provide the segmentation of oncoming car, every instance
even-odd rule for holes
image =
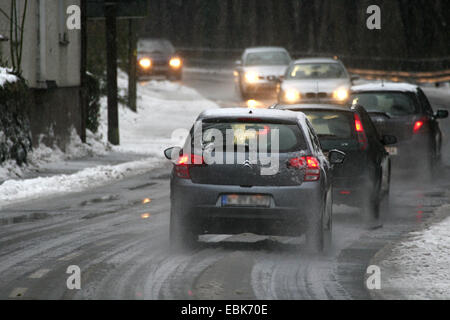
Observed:
[[[426,96],[421,88],[416,85],[404,83],[386,83],[382,82],[356,86],[352,88],[352,101],[363,106],[368,112],[381,135],[395,135],[399,142],[388,149],[397,168],[405,165],[409,168],[417,166],[428,176],[438,172],[440,166],[442,154],[443,137],[438,120],[448,118],[448,110],[438,110],[434,112]]]
[[[171,42],[165,39],[153,39],[139,39],[137,47],[137,60],[138,64],[137,69],[137,74],[139,79],[143,79],[156,76],[164,76],[169,79],[178,80],[182,79],[183,62],[180,56],[176,54],[176,51]]]
[[[199,116],[183,148],[170,148],[165,151],[165,156],[174,163],[171,179],[171,206],[170,233],[171,245],[176,248],[193,249],[197,243],[198,236],[204,234],[239,234],[247,232],[262,235],[297,236],[306,234],[307,247],[313,251],[322,251],[329,246],[331,240],[332,212],[331,165],[344,162],[345,154],[336,150],[330,151],[329,159],[322,153],[318,139],[306,117],[300,113],[272,110],[218,109],[204,112]]]
[[[273,92],[274,94],[280,77],[283,76],[291,61],[291,57],[286,49],[277,47],[258,47],[246,49],[243,54],[241,60],[236,61],[236,68],[234,72],[235,80],[235,85],[243,100],[247,100],[253,98],[262,93]]]
[[[317,103],[347,104],[349,96],[349,91],[353,81],[359,77],[351,77],[341,61],[330,58],[310,58],[308,59],[300,59],[293,62],[289,67],[278,89],[278,102],[282,104]]]

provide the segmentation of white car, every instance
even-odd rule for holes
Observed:
[[[278,89],[278,101],[283,104],[320,103],[345,104],[348,102],[350,89],[352,85],[352,81],[358,79],[358,77],[351,77],[342,62],[336,59],[330,58],[310,58],[308,59],[302,59],[294,61],[289,67]]]
[[[259,47],[246,49],[243,54],[241,60],[236,61],[236,68],[234,72],[236,87],[243,100],[254,98],[259,94],[266,92],[271,92],[275,93],[279,80],[285,73],[292,60],[287,50],[279,47]]]

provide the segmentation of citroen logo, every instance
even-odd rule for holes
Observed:
[[[248,168],[252,168],[251,162],[248,160],[246,160],[243,164],[244,166]]]

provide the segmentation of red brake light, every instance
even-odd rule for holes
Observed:
[[[189,156],[185,155],[184,156],[180,156],[176,163],[176,165],[184,165],[188,164],[189,160]]]
[[[301,169],[305,169],[305,172],[304,181],[315,181],[319,180],[320,176],[320,164],[318,160],[314,157],[308,156],[307,157],[295,158],[290,159],[289,162],[289,166],[294,168]]]
[[[355,128],[357,132],[364,132],[364,130],[362,124],[362,123],[358,114],[355,114]]]
[[[424,121],[416,121],[414,125],[413,131],[414,133],[418,133],[421,128],[423,127],[424,123]]]
[[[361,150],[366,150],[368,146],[368,142],[367,137],[364,130],[361,119],[360,119],[359,115],[355,113],[354,116],[355,124],[355,128],[357,135],[358,140],[361,147]]]
[[[196,155],[184,155],[179,157],[175,164],[175,173],[179,178],[186,179],[190,179],[190,176],[189,169],[194,166],[203,165],[205,164],[204,159],[202,156]]]

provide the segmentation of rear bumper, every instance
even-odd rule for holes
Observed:
[[[188,180],[173,178],[171,185],[171,192],[172,214],[177,214],[187,223],[197,229],[198,233],[237,234],[248,232],[265,235],[298,235],[304,232],[310,220],[319,218],[322,211],[324,195],[320,183],[312,182],[304,183],[300,186],[290,187],[257,187],[247,188],[236,186],[212,185],[205,185],[195,184]],[[269,208],[241,207],[223,207],[220,200],[223,194],[259,194],[272,196],[272,202]]]
[[[433,146],[432,146],[430,137],[427,135],[415,135],[412,139],[401,141],[391,147],[397,147],[397,155],[391,155],[391,160],[393,165],[396,169],[407,168],[412,168],[423,165],[423,163],[429,159],[432,155]]]
[[[333,204],[342,204],[352,206],[362,207],[365,198],[366,200],[368,195],[372,194],[373,191],[371,187],[374,184],[369,184],[367,177],[363,176],[358,176],[354,177],[338,177],[333,179]]]

